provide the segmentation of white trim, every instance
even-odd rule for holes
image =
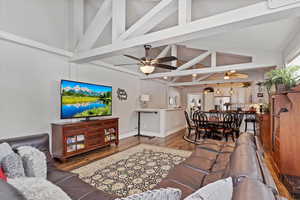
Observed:
[[[227,72],[225,71],[236,70],[241,71],[253,69],[267,68],[277,66],[277,64],[275,61],[274,63],[264,64],[253,63],[239,64],[229,65],[214,67],[205,68],[197,69],[193,69],[180,71],[176,71],[160,73],[151,74],[144,78],[145,79],[161,78],[165,76],[169,77],[178,76],[185,76],[195,74],[201,74],[216,73]]]
[[[32,48],[38,49],[44,51],[58,55],[68,57],[72,57],[73,55],[73,53],[69,51],[54,47],[47,45],[43,43],[39,42],[29,39],[22,37],[0,30],[0,39],[18,44]]]
[[[129,137],[131,137],[137,134],[137,131],[131,131],[129,132],[121,133],[119,136],[120,141],[121,139],[125,139]]]
[[[212,80],[196,82],[187,82],[173,83],[169,85],[173,87],[184,86],[192,86],[201,85],[210,84],[227,83],[234,83],[247,82],[251,82],[254,80],[248,79],[235,79],[231,80]]]
[[[177,68],[175,71],[181,71],[189,68],[197,64],[206,58],[210,55],[212,54],[210,53],[212,52],[208,51],[203,53],[191,60]]]

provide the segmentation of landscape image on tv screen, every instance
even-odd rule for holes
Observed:
[[[108,86],[97,85],[72,81],[62,80],[61,83],[61,119],[74,118],[81,118],[97,116],[105,116],[112,115],[112,87]]]

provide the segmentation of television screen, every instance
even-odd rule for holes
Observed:
[[[112,87],[85,83],[65,80],[61,80],[61,119],[80,118],[85,118],[99,116],[107,116],[112,115]]]

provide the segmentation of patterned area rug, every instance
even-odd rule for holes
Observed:
[[[191,152],[187,151],[173,149],[143,144],[137,146],[92,163],[72,171],[73,172],[78,174],[82,180],[105,192],[123,197],[133,194],[143,192],[153,188],[156,185],[163,179],[174,166],[180,163],[190,156]]]

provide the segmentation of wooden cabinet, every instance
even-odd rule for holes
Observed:
[[[264,114],[258,114],[259,123],[260,127],[260,138],[263,146],[266,151],[270,151],[271,149],[271,120],[270,113],[266,113]]]
[[[118,122],[118,118],[111,118],[107,119],[86,121],[71,123],[52,123],[52,148],[53,156],[63,161],[68,158],[86,152],[109,145],[112,143],[118,145],[119,141]]]
[[[300,159],[299,155],[300,149],[300,139],[299,135],[300,129],[300,91],[294,91],[284,94],[280,94],[272,96],[272,116],[271,120],[272,146],[272,155],[274,163],[277,168],[277,172],[282,175],[300,176]]]

